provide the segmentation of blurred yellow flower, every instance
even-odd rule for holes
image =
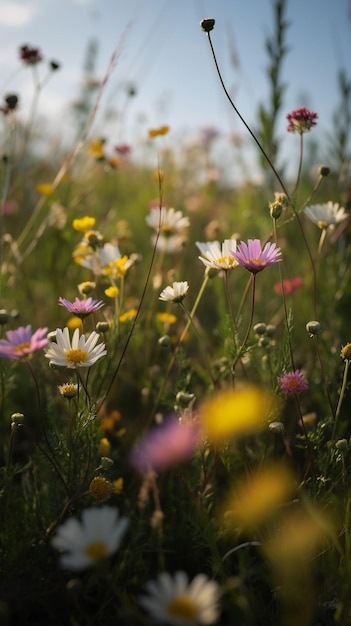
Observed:
[[[299,571],[303,564],[308,564],[310,560],[317,552],[321,545],[325,545],[326,541],[329,543],[336,534],[334,521],[326,513],[310,507],[305,511],[300,504],[295,507],[295,510],[289,511],[284,521],[277,531],[264,546],[264,550],[270,560],[278,570],[283,570],[287,573],[297,569]]]
[[[124,486],[124,482],[122,477],[119,478],[113,481],[113,487],[114,491],[116,494],[120,494],[123,490]]]
[[[93,157],[97,159],[103,159],[105,155],[104,151],[104,147],[105,141],[102,137],[98,139],[93,140],[89,143],[88,150],[88,154]]]
[[[168,125],[164,125],[154,129],[149,129],[148,134],[150,138],[154,138],[158,136],[166,135],[169,132],[170,128]]]
[[[118,295],[119,291],[118,287],[114,286],[110,286],[104,290],[105,295],[110,298],[116,298]]]
[[[73,330],[77,328],[81,329],[82,327],[82,321],[79,317],[73,316],[67,321],[66,326],[71,330]]]
[[[106,437],[104,437],[100,439],[99,446],[99,454],[104,457],[109,456],[111,445],[109,441]]]
[[[54,191],[54,187],[52,184],[48,183],[40,183],[36,185],[36,191],[41,195],[46,196],[50,196],[52,195]]]
[[[114,430],[116,425],[121,419],[121,414],[118,410],[114,409],[105,415],[100,418],[100,422],[101,428],[104,431],[110,431]]]
[[[296,480],[291,470],[285,465],[281,463],[277,463],[260,468],[244,479],[232,490],[224,505],[224,516],[227,524],[234,529],[252,530],[271,517],[277,507],[286,501],[286,498],[290,498],[296,488]]]
[[[93,217],[85,216],[83,217],[74,219],[72,223],[74,229],[80,232],[85,232],[90,230],[95,227],[96,219]]]
[[[129,260],[127,255],[123,256],[113,260],[108,263],[108,267],[106,267],[106,274],[111,274],[115,277],[124,277],[131,264]]]
[[[253,385],[246,386],[219,392],[203,403],[199,410],[199,418],[206,435],[210,441],[220,441],[227,437],[233,436],[244,435],[257,430],[267,423],[268,417],[275,405],[273,397],[267,392],[261,388]]]
[[[134,309],[130,309],[124,313],[119,316],[119,321],[122,323],[133,320],[136,316],[137,314],[137,310],[133,308]]]
[[[159,312],[156,316],[157,320],[164,324],[168,324],[169,325],[174,324],[177,320],[177,319],[176,315],[168,313],[164,312],[166,313]]]

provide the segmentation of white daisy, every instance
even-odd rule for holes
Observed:
[[[189,286],[187,281],[182,281],[180,282],[173,282],[173,286],[168,286],[160,293],[159,299],[163,301],[172,301],[176,303],[181,302],[184,298],[187,292],[188,292]]]
[[[342,221],[348,217],[348,215],[343,207],[339,207],[339,204],[330,201],[326,203],[308,206],[304,210],[305,215],[320,228],[325,229],[338,223]]]
[[[148,594],[139,598],[139,603],[157,623],[162,623],[177,626],[207,625],[217,623],[219,616],[220,587],[218,583],[209,579],[205,574],[199,574],[189,583],[188,577],[185,572],[179,571],[172,577],[168,572],[161,573],[156,581],[149,581],[145,587]]]
[[[184,217],[182,212],[173,208],[161,207],[161,211],[159,208],[152,208],[149,215],[146,217],[146,221],[149,226],[162,233],[167,234],[173,234],[181,232],[185,230],[191,225],[188,217]]]
[[[63,553],[60,560],[62,567],[72,570],[82,570],[94,565],[102,559],[111,555],[118,549],[129,522],[127,518],[123,517],[119,518],[119,510],[115,507],[104,506],[99,508],[84,509],[81,522],[74,518],[69,518],[59,527],[51,542],[52,546]]]
[[[219,270],[227,270],[232,269],[238,266],[238,263],[232,254],[236,252],[236,239],[225,239],[222,245],[217,241],[209,242],[206,243],[196,242],[196,245],[203,256],[198,257],[203,263],[207,267]]]
[[[68,328],[66,327],[62,330],[56,328],[56,341],[50,342],[44,356],[50,360],[50,364],[75,369],[81,367],[89,367],[95,363],[99,358],[107,354],[104,343],[97,344],[100,335],[93,330],[86,340],[84,335],[79,336],[79,328],[75,329],[71,343]]]
[[[110,243],[106,243],[101,247],[99,247],[95,252],[89,245],[82,246],[78,246],[74,254],[75,259],[78,264],[92,271],[95,276],[106,272],[109,267],[110,263],[114,262],[121,258],[121,253],[118,246],[116,246]]]

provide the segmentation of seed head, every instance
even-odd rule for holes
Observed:
[[[321,332],[321,326],[319,322],[315,320],[311,320],[313,321],[309,321],[306,325],[306,330],[310,335],[311,336],[315,335]]]
[[[213,30],[215,23],[215,19],[211,18],[205,18],[199,22],[202,30],[207,33]]]
[[[344,360],[349,361],[351,360],[351,343],[347,343],[342,349],[340,355]]]

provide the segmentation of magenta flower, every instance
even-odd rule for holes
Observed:
[[[78,317],[83,318],[96,311],[103,307],[104,303],[101,301],[95,300],[90,297],[86,299],[80,300],[76,297],[73,303],[65,298],[59,297],[59,304],[67,309],[71,313]]]
[[[199,443],[199,429],[196,423],[184,424],[174,417],[170,417],[163,424],[152,429],[132,452],[130,456],[129,461],[132,467],[141,473],[151,470],[158,472],[166,469],[185,461],[191,457],[195,452]]]
[[[31,325],[24,327],[20,327],[15,330],[10,330],[6,332],[7,340],[0,340],[0,357],[16,360],[23,358],[40,349],[47,345],[50,342],[46,336],[49,328],[39,328],[33,335]]]
[[[239,246],[236,250],[231,252],[233,256],[240,265],[244,267],[249,271],[255,274],[263,270],[267,266],[277,262],[281,261],[281,251],[279,247],[277,247],[275,243],[267,243],[262,250],[260,239],[249,239],[247,243],[241,242]]]
[[[119,144],[114,147],[115,152],[121,156],[123,156],[125,157],[129,155],[131,151],[131,146],[127,144]]]
[[[279,379],[280,384],[282,392],[286,395],[298,395],[307,389],[308,385],[308,382],[303,374],[300,370],[294,370],[296,371],[287,372],[282,375]]]
[[[37,48],[31,47],[27,45],[24,45],[20,47],[19,52],[20,59],[27,65],[35,65],[40,62],[42,61],[42,56],[40,50]]]
[[[316,119],[318,118],[318,114],[304,107],[295,110],[290,113],[286,116],[289,123],[287,127],[288,132],[297,132],[302,135],[305,131],[309,131],[311,127],[316,125]]]

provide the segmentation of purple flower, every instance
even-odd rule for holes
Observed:
[[[288,132],[297,132],[302,135],[305,131],[309,131],[311,127],[316,125],[316,119],[318,118],[318,114],[304,107],[295,110],[290,113],[286,116],[289,123],[287,127]]]
[[[286,395],[298,395],[307,389],[308,385],[308,382],[303,374],[300,370],[294,370],[296,371],[287,372],[282,375],[279,379],[280,384],[282,392]]]
[[[176,417],[170,417],[163,424],[152,429],[133,450],[130,456],[129,461],[132,467],[141,473],[151,470],[158,471],[165,470],[186,460],[192,456],[195,452],[199,443],[199,426],[193,422],[189,424],[180,422]]]
[[[7,340],[0,340],[0,357],[16,360],[27,356],[35,351],[41,349],[49,343],[48,337],[44,336],[48,333],[48,328],[39,328],[33,335],[31,325],[24,327],[20,327],[15,330],[10,330],[6,332]]]
[[[90,297],[86,299],[80,300],[76,297],[73,303],[65,298],[59,297],[59,304],[67,309],[71,313],[78,317],[83,318],[96,311],[103,307],[104,303],[101,301],[95,300]]]
[[[236,251],[232,251],[233,256],[239,264],[246,268],[249,271],[255,274],[263,270],[267,266],[277,262],[281,261],[281,251],[279,247],[277,247],[275,243],[267,243],[262,250],[260,239],[249,239],[247,244],[242,241]]]
[[[40,50],[37,48],[31,47],[27,45],[24,45],[20,47],[19,54],[21,60],[27,65],[35,65],[40,62],[42,61],[42,56]]]

